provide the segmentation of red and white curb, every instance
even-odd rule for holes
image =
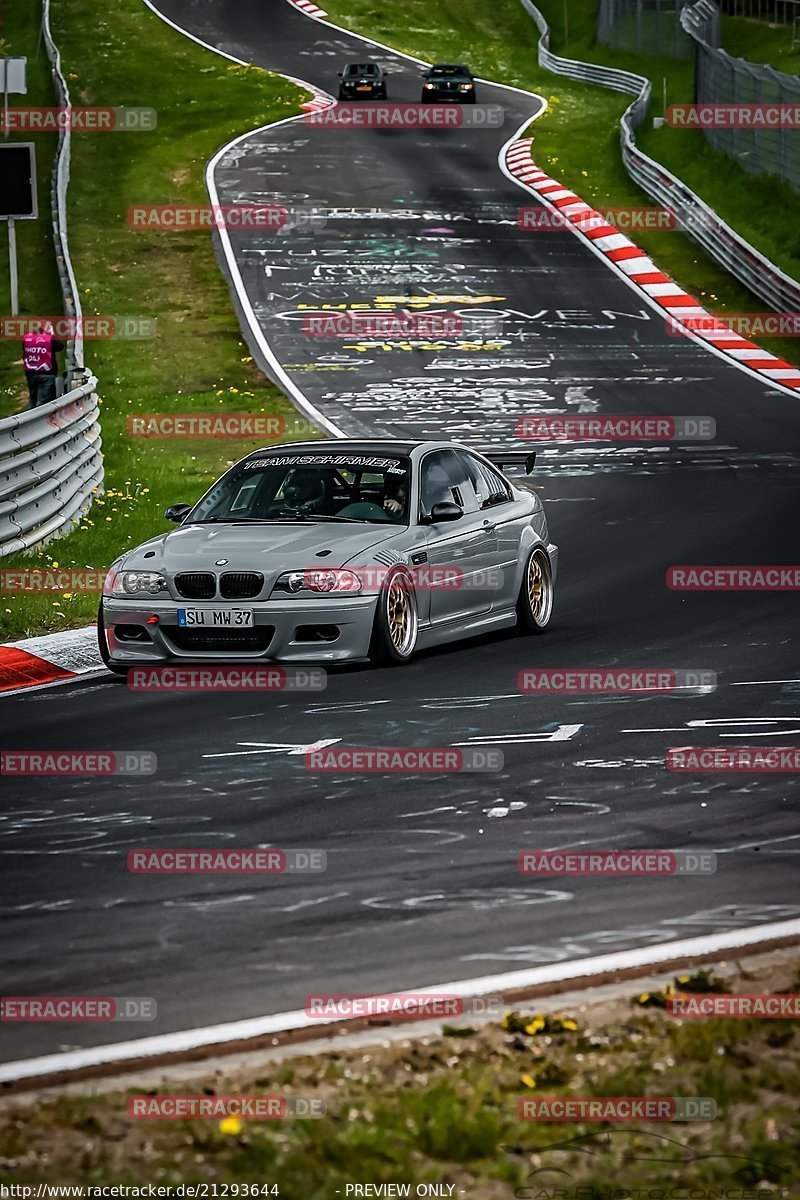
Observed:
[[[510,174],[521,181],[547,205],[558,212],[573,230],[591,244],[652,302],[660,306],[673,325],[699,338],[767,381],[800,391],[800,370],[739,335],[708,311],[669,277],[626,236],[602,219],[602,215],[571,190],[539,168],[531,158],[532,138],[512,142],[506,152],[506,165]],[[703,329],[684,324],[689,319],[693,323],[702,318]],[[581,227],[585,223],[591,223],[589,228]]]
[[[98,648],[95,626],[27,639],[0,646],[0,693],[58,682],[104,669]]]
[[[312,0],[289,0],[293,5],[298,8],[306,14],[313,17],[322,18],[327,17],[327,12],[312,2]]]
[[[800,918],[738,929],[572,961],[413,989],[415,995],[434,996],[443,994],[465,998],[498,994],[503,996],[551,986],[556,990],[566,981],[580,981],[588,987],[602,978],[622,972],[645,973],[647,968],[702,961],[720,961],[732,952],[755,951],[777,943],[792,944],[800,937]],[[226,1044],[240,1050],[251,1040],[320,1026],[322,1037],[326,1026],[356,1021],[339,1015],[319,1018],[299,1010],[85,1048],[0,1065],[0,1085],[51,1076],[144,1061],[165,1056],[186,1055],[205,1047],[221,1050]]]
[[[313,92],[313,100],[305,102],[300,106],[304,111],[309,112],[321,111],[334,105],[336,102],[333,97],[322,91],[310,85],[303,85]]]

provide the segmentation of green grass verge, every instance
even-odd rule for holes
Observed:
[[[209,232],[138,231],[127,226],[127,211],[134,204],[207,203],[203,168],[214,151],[238,134],[296,112],[307,94],[284,80],[255,68],[240,68],[204,50],[164,24],[138,0],[116,0],[112,11],[100,0],[56,0],[52,31],[61,51],[75,105],[141,105],[158,109],[158,126],[153,132],[74,134],[69,206],[69,243],[86,314],[147,316],[157,320],[157,338],[146,341],[107,340],[87,343],[87,364],[99,378],[107,492],[96,501],[78,530],[37,553],[4,558],[3,565],[104,569],[121,551],[169,527],[161,515],[168,502],[195,499],[229,462],[258,444],[258,440],[157,440],[128,437],[125,418],[136,413],[211,412],[278,413],[291,425],[298,415],[285,398],[254,366],[243,343],[228,288],[218,267]],[[0,595],[0,641],[83,624],[95,618],[97,596],[41,594]]]
[[[800,74],[800,42],[792,49],[792,25],[778,25],[759,20],[722,14],[721,21],[721,45],[731,55],[759,64],[767,64],[786,74]]]
[[[618,122],[630,99],[601,88],[575,83],[538,68],[536,54],[538,32],[518,0],[495,0],[490,7],[475,0],[405,0],[401,7],[385,5],[376,0],[329,0],[326,7],[335,22],[423,58],[466,62],[485,77],[538,91],[550,100],[547,112],[531,126],[536,161],[589,202],[602,207],[652,206],[652,201],[631,181],[620,159]],[[753,204],[753,178],[710,148],[700,133],[665,128],[640,132],[638,143],[692,187],[730,223],[786,271],[800,279],[800,234],[794,214],[798,198],[786,186],[771,182]],[[693,68],[689,63],[667,58],[652,58],[615,51],[595,43],[595,0],[569,0],[567,10],[561,0],[540,0],[538,5],[552,27],[551,48],[562,55],[647,74],[654,82],[653,115],[660,112],[661,80],[667,78],[668,103],[692,100]],[[715,313],[762,312],[766,306],[683,234],[671,231],[643,230],[634,239],[668,273]],[[795,339],[763,339],[759,343],[790,362],[800,362],[800,347]],[[564,40],[566,10],[569,41]]]
[[[50,209],[50,185],[53,161],[57,146],[57,134],[31,134],[11,133],[8,141],[35,142],[36,151],[39,219],[16,221],[20,314],[60,314],[63,310],[63,301],[55,262]],[[41,7],[40,0],[15,0],[12,4],[0,3],[0,53],[27,57],[27,95],[9,97],[10,107],[53,106],[56,102],[51,80],[50,67],[43,45],[37,44]],[[27,406],[28,394],[21,364],[20,341],[0,339],[0,418]],[[0,315],[11,315],[7,228],[4,220],[0,225]]]
[[[166,1067],[155,1092],[303,1096],[325,1101],[326,1116],[312,1121],[164,1120],[141,1123],[127,1117],[127,1092],[59,1097],[0,1112],[0,1183],[158,1184],[166,1189],[197,1182],[274,1187],[282,1200],[346,1200],[348,1185],[405,1185],[451,1185],[439,1194],[493,1200],[608,1200],[609,1196],[770,1197],[794,1195],[795,1148],[800,1137],[800,1043],[789,1019],[702,1019],[677,1022],[657,1008],[637,1008],[630,997],[583,1009],[577,1021],[508,1014],[503,1022],[476,1030],[454,1027],[416,1041],[375,1044],[270,1062],[242,1071],[220,1069],[176,1083]],[[551,1096],[710,1096],[717,1104],[716,1119],[695,1122],[550,1124],[519,1118],[518,1099]],[[739,980],[735,992],[798,990],[783,968],[771,984]],[[702,977],[693,990],[710,990]]]

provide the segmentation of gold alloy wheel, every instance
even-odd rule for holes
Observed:
[[[404,656],[411,652],[416,641],[417,619],[416,609],[413,599],[410,582],[403,576],[398,574],[390,580],[386,607],[389,636],[393,647],[398,655]]]
[[[549,619],[552,606],[552,591],[549,564],[541,550],[536,550],[529,559],[527,577],[528,600],[532,618],[537,626],[543,627]]]

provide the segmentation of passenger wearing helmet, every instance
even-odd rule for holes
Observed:
[[[316,512],[320,511],[327,497],[327,491],[325,478],[321,472],[300,468],[294,468],[283,486],[283,495],[282,506],[287,510],[306,513]]]
[[[429,516],[435,504],[453,501],[453,496],[451,480],[445,468],[438,462],[428,464],[423,474],[421,494],[422,504],[425,511]]]

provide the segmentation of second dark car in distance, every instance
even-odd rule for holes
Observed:
[[[422,100],[429,102],[444,102],[451,101],[465,103],[476,103],[475,78],[466,66],[457,64],[435,63],[422,75],[425,81],[422,91]]]
[[[348,63],[339,74],[339,100],[370,98],[387,99],[385,73],[377,63]]]

